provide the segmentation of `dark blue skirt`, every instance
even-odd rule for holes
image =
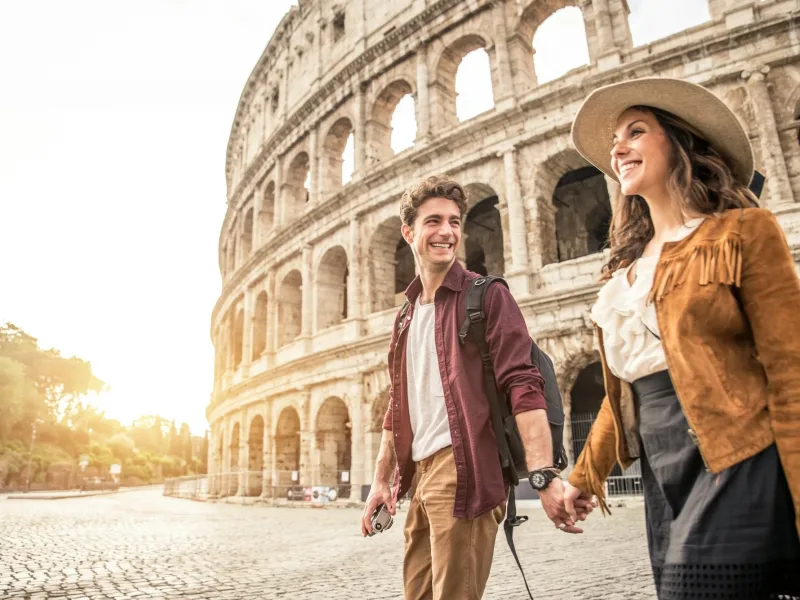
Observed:
[[[641,463],[649,550],[659,600],[715,599],[720,600],[777,600],[800,599],[800,548],[792,499],[775,444],[717,475],[706,470],[699,449],[690,437],[688,424],[667,371],[660,371],[632,383],[639,411],[642,448]]]

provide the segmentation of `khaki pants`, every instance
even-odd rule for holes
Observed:
[[[505,505],[500,506],[474,519],[457,519],[452,516],[456,489],[456,471],[452,447],[447,447],[416,464],[416,491],[409,507],[405,525],[404,591],[406,600],[478,600],[482,597],[490,572],[498,526],[505,516]]]

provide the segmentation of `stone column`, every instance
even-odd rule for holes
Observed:
[[[512,272],[507,274],[512,291],[518,295],[525,295],[530,293],[529,276],[529,262],[527,243],[527,230],[525,210],[522,196],[517,165],[516,149],[512,146],[505,149],[501,152],[504,164],[506,195],[505,201],[507,206],[511,256]]]
[[[274,465],[273,464],[274,459],[272,425],[272,415],[271,406],[268,405],[264,417],[264,425],[262,445],[263,452],[262,467],[262,484],[261,499],[272,498]]]
[[[310,409],[311,395],[309,390],[303,390],[302,411],[303,417],[301,421],[300,442],[300,485],[308,486],[316,484],[312,475],[314,468],[311,457],[314,433],[313,426],[310,422]]]
[[[273,228],[276,229],[284,225],[285,219],[285,208],[283,200],[285,195],[283,191],[283,158],[278,154],[276,154],[274,168],[274,180],[275,184],[274,195],[274,205]]]
[[[785,160],[782,149],[776,120],[772,106],[769,91],[765,80],[770,69],[766,66],[759,69],[742,72],[742,78],[746,80],[756,116],[761,152],[762,162],[766,177],[765,187],[767,191],[766,204],[770,206],[775,206],[794,202]]]
[[[247,412],[242,412],[239,431],[239,452],[238,485],[236,496],[247,496],[248,491],[249,459],[249,445],[248,426],[248,417]]]
[[[430,102],[429,75],[427,60],[427,46],[423,43],[418,46],[416,53],[416,84],[417,88],[416,101],[416,112],[417,130],[416,143],[424,142],[431,136],[430,121],[430,113],[431,109]]]
[[[349,230],[350,238],[347,293],[348,295],[348,311],[347,318],[357,319],[361,318],[363,313],[362,300],[362,282],[363,278],[361,264],[362,260],[360,230],[360,222],[358,216],[353,216],[350,220]]]
[[[312,333],[313,303],[313,296],[312,292],[313,288],[312,265],[312,248],[309,244],[302,248],[302,307],[301,336],[310,337]]]
[[[267,311],[267,326],[265,351],[267,358],[267,368],[273,367],[275,355],[278,345],[278,304],[276,274],[274,267],[268,272],[267,279],[267,292],[268,296]]]
[[[508,38],[505,14],[506,0],[497,0],[492,9],[492,16],[495,47],[495,58],[497,65],[499,88],[495,94],[495,106],[498,111],[514,105],[516,101],[511,66],[511,62],[508,44]]]
[[[321,179],[319,171],[320,155],[318,137],[318,125],[315,124],[310,132],[309,143],[310,184],[309,197],[309,202],[313,207],[322,198],[322,192],[320,182]]]
[[[597,64],[600,70],[604,70],[618,66],[621,62],[621,54],[616,46],[611,12],[609,6],[609,0],[592,0],[594,11],[595,29],[597,36],[598,57]]]
[[[252,248],[251,252],[254,253],[260,248],[263,233],[261,223],[261,214],[263,210],[263,202],[266,184],[267,183],[263,181],[255,185],[254,190],[253,215],[252,244]]]
[[[254,310],[254,294],[252,289],[248,289],[245,293],[244,300],[243,342],[242,355],[242,365],[246,367],[252,362],[252,353],[254,337],[254,321],[255,317]]]
[[[355,135],[355,154],[353,179],[363,178],[366,174],[366,157],[367,153],[366,144],[367,137],[366,132],[366,101],[364,88],[360,82],[356,87],[354,99],[355,101],[355,117],[356,119],[354,137]]]
[[[226,496],[230,495],[229,484],[231,476],[230,470],[231,458],[230,460],[231,452],[230,453],[231,439],[230,420],[227,415],[223,420],[222,424],[223,436],[222,461],[219,480],[220,490],[220,496]]]
[[[614,45],[613,30],[608,0],[592,0],[598,41],[598,48],[601,55],[613,49]]]
[[[351,425],[351,455],[350,480],[351,490],[349,500],[354,501],[360,501],[362,484],[366,483],[363,466],[364,462],[366,429],[364,420],[363,382],[361,373],[358,373],[351,383],[350,421]]]

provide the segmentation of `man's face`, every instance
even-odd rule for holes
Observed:
[[[402,229],[403,237],[411,246],[420,269],[442,270],[450,267],[455,259],[457,247],[461,240],[462,231],[461,215],[457,204],[451,200],[439,197],[426,199],[418,209],[413,228],[403,224]]]

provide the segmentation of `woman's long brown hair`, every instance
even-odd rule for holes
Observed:
[[[719,152],[690,125],[672,113],[648,106],[635,106],[631,109],[652,113],[665,132],[672,148],[671,172],[667,185],[670,195],[676,200],[676,209],[683,215],[692,212],[711,215],[733,208],[758,207],[757,198],[746,186],[735,180],[729,165]],[[627,196],[619,192],[609,233],[610,259],[602,268],[602,279],[607,280],[615,270],[625,267],[641,256],[646,245],[653,238],[654,230],[648,206],[643,197],[637,195]]]

